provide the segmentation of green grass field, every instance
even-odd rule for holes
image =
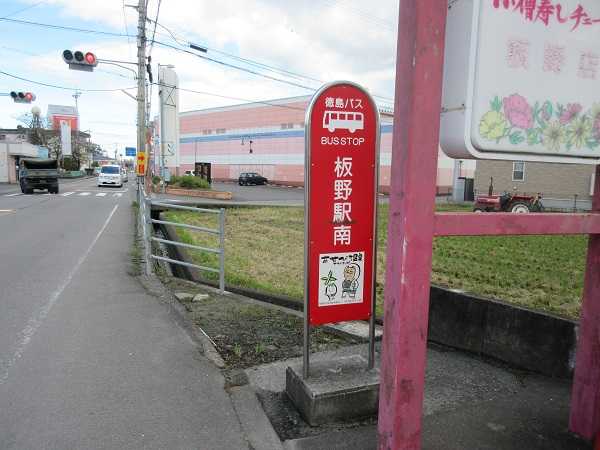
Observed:
[[[578,318],[579,314],[587,240],[584,236],[530,236],[526,237],[452,237],[436,238],[434,243],[432,283],[454,288],[571,318]],[[276,294],[283,294],[301,301],[303,289],[303,207],[245,207],[226,209],[226,279],[228,283]],[[385,256],[387,232],[387,205],[381,205],[379,213],[378,242],[378,301],[381,306],[385,270]],[[215,215],[181,212],[168,212],[170,219],[198,225],[217,227]],[[181,238],[187,242],[218,247],[216,236],[178,229]],[[215,255],[191,251],[191,256],[196,262],[217,267],[218,261]],[[457,210],[453,206],[439,205],[438,210]]]

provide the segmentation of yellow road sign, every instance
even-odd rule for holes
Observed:
[[[138,152],[137,155],[136,174],[139,176],[143,176],[145,175],[147,163],[146,152]]]

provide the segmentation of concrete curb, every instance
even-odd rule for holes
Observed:
[[[140,282],[149,293],[154,296],[159,298],[169,309],[178,324],[202,350],[203,355],[216,366],[221,369],[225,367],[225,363],[210,339],[203,330],[189,319],[186,309],[162,283],[156,275],[149,276],[138,276]]]
[[[200,198],[220,200],[232,200],[232,194],[231,192],[201,189],[191,189],[179,188],[167,187],[165,193],[170,195],[179,196]]]
[[[257,450],[283,450],[282,444],[270,421],[266,415],[253,389],[248,385],[244,386],[230,388],[230,396],[246,438],[252,449]]]

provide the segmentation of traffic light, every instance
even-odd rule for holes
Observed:
[[[9,93],[11,97],[15,103],[30,103],[36,99],[36,95],[30,92],[19,92],[13,91]]]
[[[64,61],[68,64],[70,69],[74,70],[89,71],[93,71],[93,68],[97,66],[98,61],[94,53],[90,52],[82,53],[84,52],[78,51],[64,50],[62,55]]]

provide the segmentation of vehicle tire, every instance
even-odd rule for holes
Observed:
[[[510,210],[511,213],[529,213],[530,211],[530,205],[526,203],[522,202],[515,202],[515,203],[511,205]]]
[[[238,182],[239,186],[243,186],[243,183],[242,182]]]
[[[26,187],[25,189],[25,193],[26,195],[30,195],[34,193],[34,189],[32,188],[30,188]]]
[[[486,212],[481,208],[475,208],[474,207],[473,212],[477,213],[481,213]]]
[[[54,194],[59,194],[59,186],[56,186],[53,191]]]

